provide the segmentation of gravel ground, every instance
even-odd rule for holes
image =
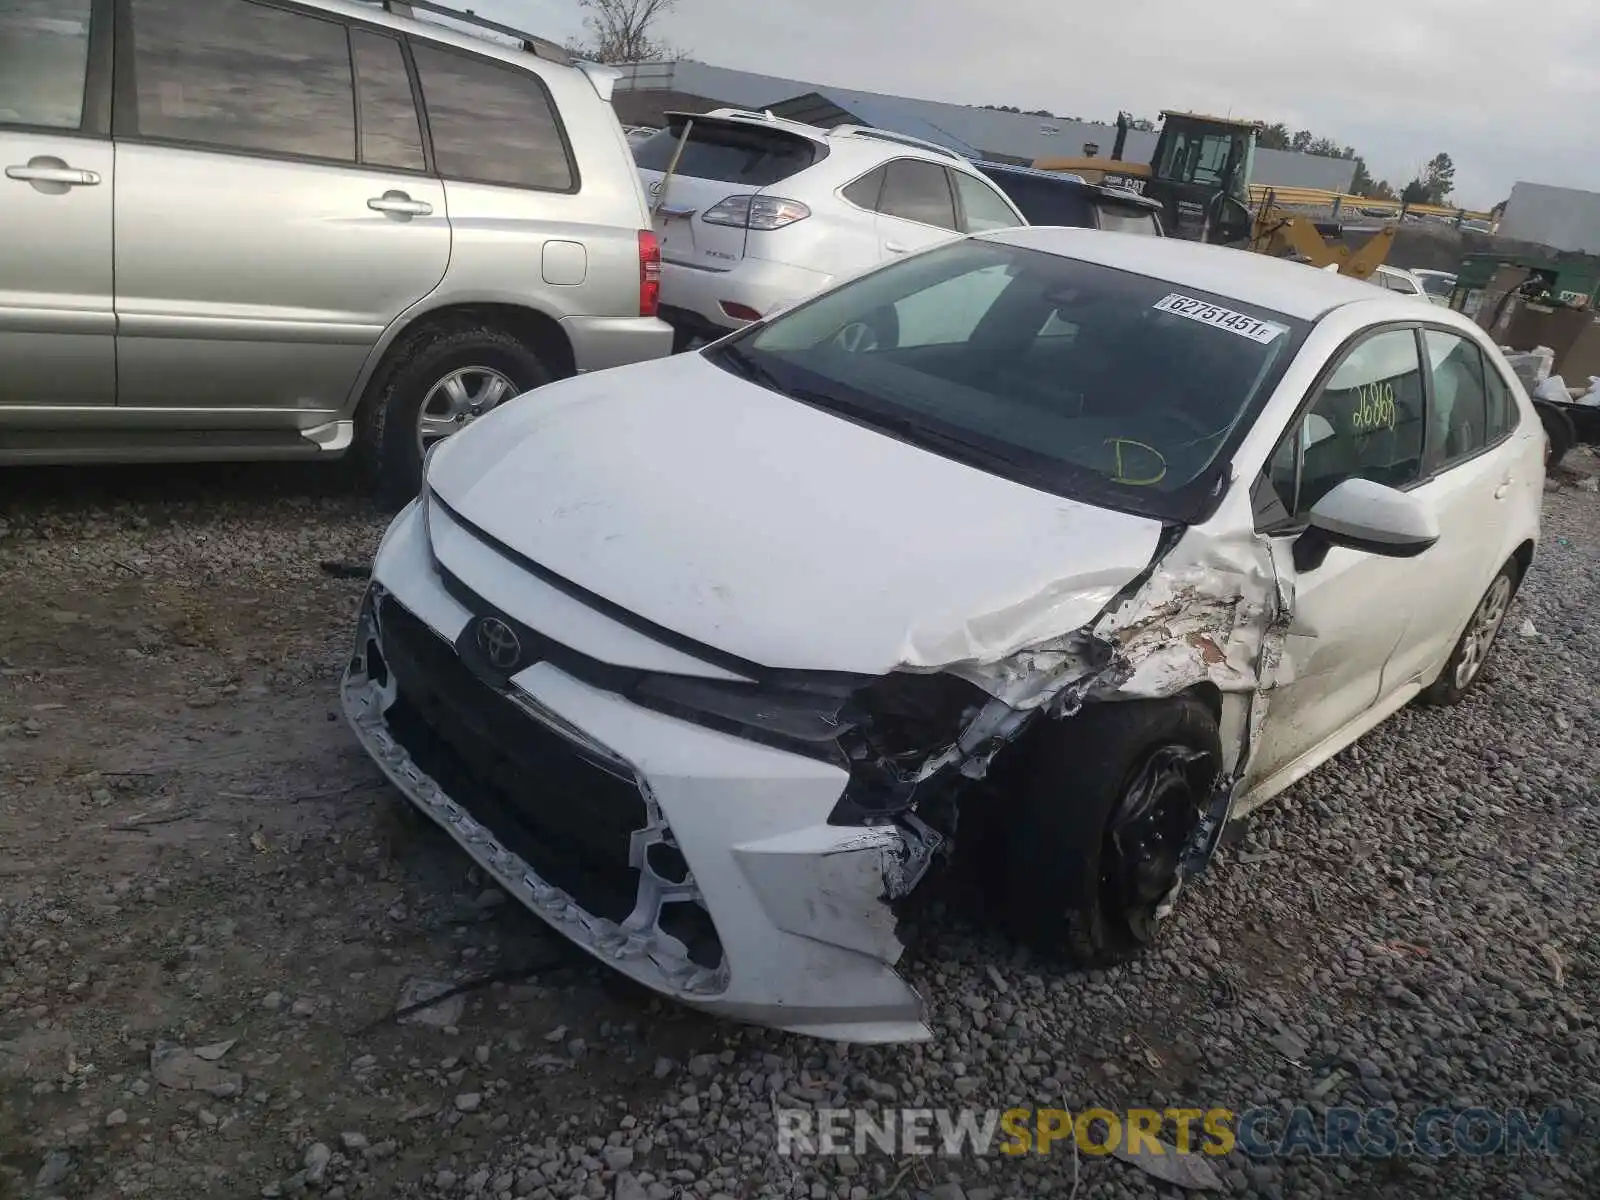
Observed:
[[[1600,952],[1594,901],[1600,855],[1593,749],[1600,736],[1594,664],[1600,660],[1600,497],[1570,481],[1547,497],[1545,541],[1481,691],[1458,709],[1402,713],[1257,816],[1188,898],[1163,950],[1128,968],[1079,976],[1041,965],[991,932],[957,890],[922,914],[907,969],[931,1001],[937,1039],[924,1047],[846,1048],[721,1024],[652,999],[579,960],[551,961],[559,946],[394,798],[333,714],[334,685],[361,584],[319,564],[367,560],[385,520],[328,472],[233,468],[104,472],[10,471],[0,486],[0,913],[0,1196],[385,1196],[624,1200],[733,1197],[1138,1197],[1182,1194],[1122,1160],[1057,1152],[1048,1157],[778,1157],[773,1106],[1260,1106],[1561,1107],[1578,1134],[1564,1155],[1212,1162],[1222,1192],[1269,1196],[1591,1196],[1599,1194]],[[499,974],[523,977],[473,988],[418,1023],[386,1020],[403,996]]]

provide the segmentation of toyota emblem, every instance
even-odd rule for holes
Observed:
[[[503,671],[508,671],[515,667],[521,657],[522,649],[519,639],[511,627],[496,617],[488,616],[478,620],[475,637],[477,645],[492,666]]]

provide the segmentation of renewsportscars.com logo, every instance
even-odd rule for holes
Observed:
[[[1053,1152],[1130,1156],[1198,1153],[1216,1158],[1237,1152],[1261,1159],[1294,1155],[1378,1158],[1415,1155],[1432,1158],[1563,1152],[1572,1131],[1556,1107],[1532,1115],[1521,1109],[1428,1107],[1406,1118],[1393,1108],[1334,1107],[1318,1114],[1307,1108],[1251,1108],[1085,1109],[1077,1112],[1049,1107],[999,1110],[776,1108],[778,1154],[785,1156],[862,1155],[874,1147],[889,1155],[1047,1155]]]

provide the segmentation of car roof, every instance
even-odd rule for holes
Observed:
[[[1153,212],[1161,211],[1163,207],[1160,202],[1127,189],[1100,184],[1093,184],[1073,174],[975,159],[970,165],[989,175],[1009,174],[1046,180],[1060,186],[1093,193],[1116,202],[1147,209]]]
[[[1288,260],[1232,248],[1182,240],[1072,228],[1029,226],[983,233],[980,238],[1082,260],[1238,299],[1299,319],[1315,320],[1336,307],[1358,302],[1385,302],[1369,283]]]

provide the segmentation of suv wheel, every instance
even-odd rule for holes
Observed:
[[[1014,810],[1006,814],[1005,903],[1013,933],[1040,950],[1063,957],[1081,967],[1108,966],[1138,954],[1156,939],[1161,913],[1179,879],[1180,862],[1195,835],[1218,780],[1222,753],[1217,724],[1210,710],[1194,696],[1164,700],[1108,702],[1084,706],[1075,716],[1040,728]]]
[[[421,486],[423,457],[431,444],[459,430],[500,404],[549,381],[552,376],[535,351],[513,335],[495,327],[476,324],[450,324],[426,328],[407,340],[378,378],[364,408],[360,432],[360,452],[376,490],[387,500],[401,504],[417,494]]]

